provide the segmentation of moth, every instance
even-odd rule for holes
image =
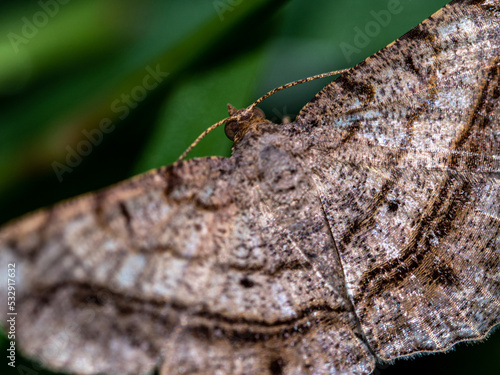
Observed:
[[[15,220],[0,229],[0,267],[16,264],[16,343],[26,353],[54,369],[87,374],[107,373],[144,374],[158,368],[161,374],[371,374],[375,364],[418,353],[444,351],[461,341],[483,339],[500,321],[500,85],[500,2],[496,0],[456,0],[408,33],[324,88],[291,123],[275,125],[254,108],[232,111],[225,127],[234,144],[231,158],[212,157],[179,162]],[[2,304],[2,319],[8,328],[7,305]],[[7,301],[7,288],[0,289],[1,301]]]

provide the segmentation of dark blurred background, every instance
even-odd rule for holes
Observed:
[[[239,108],[245,107],[272,88],[307,76],[353,66],[408,31],[445,4],[447,0],[315,0],[209,0],[171,1],[91,0],[81,1],[43,0],[9,2],[1,0],[0,31],[0,223],[42,206],[117,182],[141,172],[173,162],[205,128],[227,115],[226,103],[230,103]],[[426,356],[413,360],[398,360],[394,366],[384,366],[377,370],[380,374],[493,374],[500,368],[500,331],[483,344],[461,344],[451,353]],[[260,105],[269,118],[277,122],[284,116],[294,116],[330,79],[323,79],[281,92]],[[190,156],[230,155],[230,144],[220,128],[200,143]],[[44,369],[18,356],[17,369],[8,368],[6,358],[0,359],[3,374],[48,374]],[[1,337],[1,353],[6,353],[7,339]]]

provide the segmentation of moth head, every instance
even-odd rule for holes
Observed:
[[[225,133],[228,138],[233,141],[236,141],[252,127],[255,127],[259,123],[265,122],[269,122],[266,118],[264,112],[259,108],[252,106],[242,109],[238,110],[230,104],[228,104],[228,110],[230,118],[226,123],[225,128]]]

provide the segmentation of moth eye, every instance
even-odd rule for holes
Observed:
[[[266,119],[266,116],[263,110],[257,107],[253,108],[253,114],[255,117],[259,117],[263,119]]]
[[[224,128],[225,132],[225,135],[232,141],[234,141],[236,133],[238,132],[238,123],[235,121],[231,121],[227,123],[226,124]]]

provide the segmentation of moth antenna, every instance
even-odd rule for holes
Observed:
[[[182,161],[197,144],[209,133],[226,122],[235,118],[231,116],[226,118],[225,118],[212,125],[199,135],[192,143],[179,157],[176,161],[176,163]]]
[[[278,87],[270,91],[258,99],[246,109],[251,110],[259,104],[264,100],[276,93],[283,90],[294,86],[300,84],[304,83],[318,79],[344,73],[350,69],[344,69],[340,70],[324,73],[294,81]],[[214,124],[208,128],[196,138],[196,139],[179,157],[176,161],[176,163],[182,161],[197,144],[209,133],[226,122],[236,118],[232,116],[227,117]]]
[[[327,77],[339,74],[342,74],[350,70],[350,68],[345,69],[334,71],[323,73],[313,76],[294,81],[278,87],[270,91],[258,99],[252,104],[247,108],[251,109],[253,108],[269,97],[278,92],[296,85],[304,83],[318,79]]]

